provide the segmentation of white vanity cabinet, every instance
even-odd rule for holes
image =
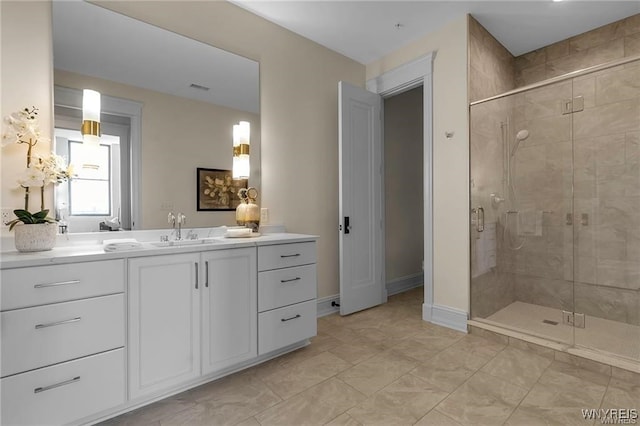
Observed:
[[[169,388],[200,376],[200,254],[176,254],[135,258],[129,260],[128,340],[129,378],[129,398],[133,399]]]
[[[38,256],[3,259],[0,290],[1,342],[1,425],[29,425],[90,424],[142,406],[152,401],[243,369],[303,346],[316,334],[316,237],[296,234],[282,234],[249,239],[221,239],[217,245],[164,249],[156,248],[115,253],[85,253],[80,248],[67,258],[52,251],[48,261]]]
[[[209,374],[257,357],[257,272],[256,249],[253,247],[206,252],[202,253],[202,263],[205,269],[204,286],[202,290],[202,340],[202,374]]]
[[[316,263],[317,255],[316,242],[306,242],[258,246],[258,302],[259,310],[258,331],[258,353],[262,355],[315,336],[317,332],[317,307],[316,302],[317,286]]]
[[[209,251],[200,253],[144,257],[129,260],[129,393],[131,399],[158,392],[257,357],[257,267],[255,247]]]
[[[125,300],[124,296],[125,278],[124,259],[68,264],[5,269],[1,270],[2,284],[1,340],[2,356],[1,402],[2,410],[1,423],[5,425],[66,424],[118,406],[125,402]]]

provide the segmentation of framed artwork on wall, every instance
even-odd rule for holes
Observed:
[[[232,170],[197,168],[197,211],[224,211],[235,210],[241,201],[237,194],[239,189],[248,187],[248,179],[232,180]]]

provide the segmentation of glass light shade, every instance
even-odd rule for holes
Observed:
[[[89,147],[93,147],[96,148],[100,146],[100,136],[90,135],[91,134],[86,134],[84,135],[83,136],[83,144],[84,144]]]
[[[246,121],[240,121],[238,125],[239,140],[239,144],[245,144],[249,145],[250,143],[250,123]]]
[[[242,121],[238,124],[233,126],[233,145],[234,149],[232,175],[234,179],[248,179],[250,175],[250,157],[249,153],[250,137],[250,123],[246,121]]]
[[[96,148],[100,146],[100,122],[101,96],[99,92],[88,89],[83,89],[83,121],[81,131],[83,138],[83,142],[86,146]]]
[[[100,122],[101,96],[99,92],[93,90],[87,89],[83,89],[83,121],[91,121]]]
[[[233,158],[233,179],[248,179],[250,176],[250,159],[249,155],[241,155]]]

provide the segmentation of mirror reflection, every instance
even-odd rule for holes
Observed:
[[[231,225],[235,222],[234,211],[197,211],[197,168],[206,168],[232,171],[233,126],[244,120],[251,125],[250,186],[260,188],[259,66],[256,62],[85,2],[53,2],[54,92],[55,114],[55,150],[67,157],[76,168],[77,178],[67,185],[59,185],[56,197],[57,214],[67,222],[69,232],[98,231],[102,221],[103,228],[146,229],[167,227],[168,212],[185,214],[188,227]],[[82,141],[82,89],[92,89],[101,93],[101,146],[86,153]]]

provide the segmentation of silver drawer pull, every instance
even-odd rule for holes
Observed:
[[[81,280],[69,280],[71,281],[66,281],[53,283],[45,284],[38,284],[34,285],[34,288],[38,289],[39,288],[44,288],[58,286],[75,284],[79,284]]]
[[[287,258],[296,257],[300,256],[299,252],[298,254],[286,255],[282,255],[279,257],[283,258]]]
[[[291,279],[281,280],[281,283],[286,283],[296,281],[298,281],[302,279],[299,277],[298,277]]]
[[[40,329],[55,326],[67,324],[77,322],[81,320],[81,317],[78,317],[70,319],[50,323],[42,324],[37,324],[34,329]]]
[[[300,316],[302,315],[298,314],[294,316],[289,318],[284,318],[280,320],[283,322],[284,322],[296,319],[302,317]]]
[[[46,391],[63,386],[71,384],[77,382],[79,382],[81,377],[77,376],[73,378],[66,381],[51,385],[43,387],[39,387],[34,389],[34,393],[38,393]]]

